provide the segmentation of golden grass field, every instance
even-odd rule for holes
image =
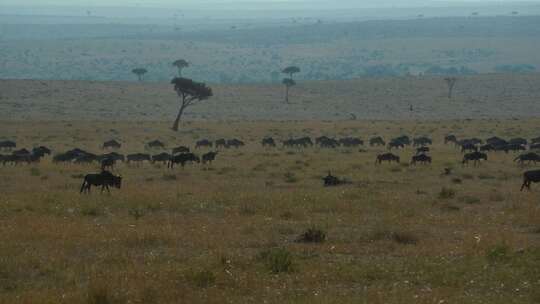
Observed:
[[[91,195],[80,195],[81,174],[99,171],[98,165],[55,165],[47,158],[37,165],[0,167],[0,303],[447,303],[540,303],[540,185],[533,185],[533,191],[520,192],[522,171],[535,166],[521,167],[511,161],[516,154],[490,153],[489,160],[478,167],[460,165],[461,153],[452,145],[443,145],[443,136],[452,132],[459,137],[521,136],[529,139],[538,136],[539,119],[508,119],[421,121],[417,120],[396,121],[206,122],[187,122],[177,134],[169,130],[170,121],[24,121],[6,118],[0,122],[3,137],[16,140],[20,148],[43,144],[58,152],[77,147],[98,153],[103,141],[116,137],[123,142],[122,153],[145,152],[144,143],[159,138],[171,147],[183,144],[193,147],[197,139],[238,138],[248,143],[244,148],[221,151],[213,165],[190,165],[172,170],[149,164],[138,166],[119,165],[115,170],[124,177],[122,189],[114,189],[110,195],[94,190]],[[432,166],[409,166],[412,147],[399,152],[403,164],[374,165],[375,156],[386,149],[364,146],[364,150],[339,148],[334,150],[315,148],[298,149],[262,148],[259,143],[264,135],[284,140],[292,136],[359,136],[365,140],[374,135],[382,135],[386,140],[403,134],[414,136],[426,135],[434,138]],[[297,243],[294,239],[311,227],[323,230],[328,237],[324,243]],[[321,179],[328,171],[353,183],[324,189]],[[446,167],[454,168],[451,176],[441,175]]]

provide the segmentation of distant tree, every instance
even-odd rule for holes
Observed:
[[[181,105],[179,111],[171,129],[178,132],[179,123],[184,112],[186,108],[195,104],[199,102],[207,99],[213,96],[212,89],[204,83],[199,83],[194,81],[190,79],[180,77],[176,77],[170,83],[174,85],[174,89],[179,96]]]
[[[452,97],[453,90],[455,85],[457,81],[457,78],[455,77],[448,77],[444,79],[446,82],[448,86],[448,98],[451,99]]]
[[[136,76],[137,75],[139,81],[141,81],[143,80],[143,76],[148,72],[145,68],[136,68],[132,70],[132,74],[133,72]]]
[[[282,70],[282,73],[287,74],[289,75],[289,79],[293,80],[293,75],[300,72],[301,71],[299,67],[293,66],[289,66]]]
[[[296,83],[293,79],[289,78],[284,78],[282,82],[285,86],[286,89],[285,100],[286,103],[289,103],[289,91],[290,87],[292,87],[296,85]]]
[[[174,61],[172,65],[176,67],[178,70],[178,77],[182,77],[182,70],[185,68],[189,67],[189,63],[185,60],[184,59],[180,59],[175,61]]]

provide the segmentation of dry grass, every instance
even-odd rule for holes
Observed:
[[[53,147],[56,153],[76,146],[96,152],[103,140],[119,137],[125,144],[123,153],[144,151],[144,142],[158,137],[171,146],[183,144],[192,146],[197,138],[237,137],[249,143],[243,149],[222,151],[213,165],[178,168],[173,171],[148,164],[137,166],[120,165],[117,170],[126,179],[123,188],[108,194],[79,195],[80,175],[98,170],[97,166],[53,165],[48,158],[36,166],[0,167],[0,303],[239,303],[265,300],[269,303],[528,303],[540,300],[540,226],[539,187],[530,192],[519,192],[522,168],[512,163],[512,154],[495,154],[478,168],[460,166],[460,152],[441,143],[445,133],[485,137],[492,135],[534,137],[538,120],[413,122],[317,122],[189,123],[178,134],[168,131],[168,123],[154,122],[0,122],[1,131],[27,148],[39,143]],[[373,165],[375,155],[383,149],[366,147],[367,152],[320,149],[262,149],[258,141],[267,134],[281,139],[301,135],[321,136],[353,135],[365,138],[375,134],[387,137],[404,134],[433,136],[435,143],[432,152],[435,161],[431,166]],[[325,232],[325,241],[320,243],[294,242],[298,237],[312,226]],[[353,184],[332,188],[323,188],[320,178],[329,171]],[[404,162],[414,153],[412,148],[399,152]],[[443,175],[443,168],[453,167],[453,175]],[[441,189],[452,189],[452,195],[442,194]]]

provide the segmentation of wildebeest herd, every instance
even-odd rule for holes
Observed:
[[[90,191],[92,185],[100,186],[108,190],[108,186],[120,187],[121,177],[113,175],[109,170],[114,171],[115,165],[119,162],[139,165],[143,162],[166,165],[170,170],[179,164],[182,168],[189,163],[196,163],[211,164],[219,154],[219,149],[241,148],[246,144],[238,139],[220,139],[213,141],[206,139],[202,139],[195,142],[195,149],[217,149],[204,153],[200,156],[196,154],[187,146],[178,146],[170,149],[171,153],[163,152],[154,154],[146,153],[134,153],[125,155],[115,152],[96,154],[77,148],[64,152],[55,154],[52,158],[52,162],[56,164],[99,164],[101,168],[101,173],[86,175],[81,189],[81,193]],[[462,165],[466,165],[472,162],[474,166],[479,166],[481,162],[488,160],[488,153],[503,152],[505,153],[527,151],[515,157],[514,161],[520,164],[535,164],[540,161],[540,155],[534,150],[540,150],[540,136],[529,140],[519,137],[506,140],[495,136],[484,140],[477,138],[458,139],[455,135],[448,135],[444,137],[444,144],[452,144],[463,153]],[[375,164],[379,165],[385,162],[393,162],[400,163],[400,156],[394,153],[411,145],[415,150],[415,154],[411,158],[410,165],[423,164],[431,164],[433,160],[429,153],[434,140],[425,136],[413,138],[404,135],[391,139],[387,142],[380,136],[370,138],[368,142],[371,147],[387,146],[388,152],[376,155]],[[17,150],[17,144],[13,141],[0,141],[0,161],[2,166],[37,163],[44,157],[52,154],[52,150],[44,146],[39,146],[29,150],[23,148]],[[364,141],[356,137],[333,138],[326,136],[321,136],[313,139],[307,136],[296,138],[291,138],[281,141],[282,148],[306,148],[315,146],[326,149],[345,148],[356,148],[364,145]],[[540,182],[540,170],[524,172],[524,180],[521,189],[530,188],[531,182]],[[333,186],[343,184],[343,180],[329,174],[323,180],[325,186]],[[274,148],[278,146],[278,141],[271,137],[265,137],[260,142],[263,148]],[[158,140],[154,140],[147,143],[145,147],[150,150],[159,149],[166,150],[166,144]],[[121,148],[122,144],[115,140],[108,140],[100,147],[104,150],[112,149],[116,150]]]

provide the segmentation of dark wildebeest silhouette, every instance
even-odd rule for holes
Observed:
[[[531,144],[530,149],[533,150],[540,150],[540,143],[536,143],[538,144]]]
[[[243,146],[246,144],[242,141],[237,139],[229,139],[231,140],[227,140],[226,145],[227,148],[231,147],[238,148]]]
[[[514,152],[521,151],[525,151],[526,149],[526,147],[522,145],[518,144],[508,144],[502,147],[502,149],[507,153],[510,151]]]
[[[121,154],[114,152],[110,152],[112,153],[103,154],[98,157],[100,159],[98,160],[108,159],[106,158],[112,159],[116,162],[121,161],[125,161],[125,156]]]
[[[90,193],[91,187],[94,186],[101,186],[101,193],[106,189],[110,193],[109,187],[115,187],[119,189],[121,188],[122,181],[122,177],[113,175],[110,171],[103,171],[98,174],[87,174],[84,178],[80,191],[80,193]]]
[[[509,143],[505,140],[499,137],[495,136],[494,136],[487,139],[486,138],[486,143],[496,145],[507,144]]]
[[[275,147],[276,145],[275,140],[271,137],[265,137],[267,138],[263,138],[261,143],[263,147]]]
[[[398,141],[402,143],[406,146],[411,144],[410,138],[408,136],[404,135],[398,137],[393,139],[392,141]]]
[[[459,140],[455,142],[456,147],[461,147],[464,145],[472,145],[477,146],[482,144],[484,142],[480,139],[476,138],[471,138],[469,139],[465,139]]]
[[[400,148],[404,148],[405,146],[406,145],[402,142],[398,140],[391,140],[388,145],[388,149],[390,149],[390,150],[394,148],[398,149]]]
[[[483,152],[496,151],[496,147],[494,145],[490,144],[484,144],[486,145],[482,145],[479,150]]]
[[[44,157],[45,155],[49,155],[53,152],[50,149],[44,146],[40,146],[32,149],[32,154],[39,155],[41,156],[39,157]]]
[[[163,152],[163,153],[158,154],[151,156],[151,162],[154,163],[158,162],[159,163],[167,164],[167,162],[171,160],[172,155],[168,153]]]
[[[218,148],[222,148],[220,147],[227,148],[228,148],[227,140],[225,139],[219,139],[215,141],[215,147]]]
[[[148,142],[147,145],[148,148],[165,148],[165,144],[162,142],[158,140],[155,140]]]
[[[209,152],[202,155],[202,163],[204,164],[208,163],[207,162],[211,164],[215,159],[216,155],[217,157],[218,152],[217,151],[215,152]]]
[[[385,146],[386,144],[382,137],[378,136],[377,137],[373,137],[369,140],[370,146]]]
[[[322,148],[335,148],[339,146],[339,142],[336,140],[332,138],[325,137],[321,137],[321,138],[316,139],[316,143]]]
[[[111,140],[104,142],[102,146],[102,149],[110,149],[108,148],[115,149],[120,149],[121,147],[121,143],[120,143],[115,140]]]
[[[114,170],[115,160],[111,158],[105,158],[101,160],[101,170],[104,171],[109,168],[112,170]]]
[[[70,150],[63,153],[58,154],[53,157],[53,161],[54,163],[65,162],[71,162],[78,158],[83,156],[89,154],[89,153],[81,149],[77,148]]]
[[[0,141],[0,150],[10,150],[16,148],[17,145],[16,144],[14,141],[7,140],[5,141]]]
[[[531,144],[540,144],[540,136],[538,137],[533,138],[530,140]]]
[[[347,137],[345,138],[343,138],[339,139],[339,144],[345,147],[357,147],[361,145],[364,145],[364,141],[359,138]]]
[[[36,163],[40,161],[41,156],[30,153],[28,154],[18,154],[4,155],[2,158],[2,164],[4,165],[9,164],[18,165],[24,163],[28,164],[32,163]]]
[[[173,148],[172,152],[173,156],[175,154],[184,153],[188,153],[190,152],[190,148],[185,146],[181,146]]]
[[[197,140],[195,148],[207,147],[211,147],[213,146],[212,142],[206,139],[203,139],[198,141]]]
[[[431,157],[424,154],[421,154],[413,156],[411,161],[411,165],[416,165],[417,162],[424,164],[430,163],[432,162],[432,158]]]
[[[464,153],[468,151],[469,152],[476,152],[478,151],[478,147],[474,144],[470,142],[466,142],[468,143],[464,143],[461,147],[461,152]]]
[[[94,162],[98,162],[99,161],[99,157],[97,155],[90,153],[85,153],[87,154],[83,154],[75,158],[73,162],[76,164],[90,164]]]
[[[127,163],[130,164],[131,162],[135,162],[139,163],[145,161],[151,162],[151,157],[149,154],[139,153],[134,153],[136,154],[131,154],[127,155],[126,160],[127,158]]]
[[[425,146],[430,145],[432,144],[432,140],[429,138],[425,136],[421,136],[423,137],[414,138],[413,141],[413,146],[417,147],[418,146]]]
[[[331,172],[328,172],[328,175],[324,177],[323,178],[323,184],[325,187],[336,186],[344,184],[349,184],[350,182],[339,178],[335,176],[332,175]]]
[[[388,161],[390,163],[394,161],[398,163],[400,162],[400,157],[391,153],[383,153],[385,154],[381,154],[376,157],[376,164],[381,164],[383,160],[384,161]]]
[[[304,147],[313,146],[313,144],[312,140],[308,137],[301,137],[303,138],[285,140],[283,143],[283,146],[286,147]]]
[[[528,143],[528,142],[525,138],[517,137],[515,138],[513,138],[508,141],[509,144],[518,145],[526,146]]]
[[[168,164],[168,168],[174,168],[174,165],[179,163],[183,168],[187,162],[195,162],[200,163],[200,158],[194,154],[192,153],[183,153],[171,157],[171,158]]]
[[[454,143],[454,145],[457,141],[457,137],[454,135],[446,135],[444,138],[444,143],[446,144],[450,142]]]
[[[27,155],[31,153],[30,151],[24,148],[17,150],[12,152],[12,155]]]
[[[514,161],[519,163],[522,164],[526,162],[530,163],[533,162],[536,164],[538,162],[540,162],[540,155],[537,155],[539,154],[533,152],[529,152],[529,153],[522,154],[515,158]]]
[[[474,152],[465,154],[463,158],[462,164],[468,164],[469,161],[473,161],[475,166],[477,166],[480,162],[482,160],[486,160],[487,162],[487,154],[480,152],[476,151]]]
[[[536,183],[540,182],[540,170],[531,170],[533,171],[528,171],[524,172],[523,177],[524,180],[520,190],[521,192],[526,187],[529,191],[531,183]]]
[[[430,148],[426,146],[421,146],[423,147],[418,147],[416,150],[416,155],[425,153],[430,152]]]

